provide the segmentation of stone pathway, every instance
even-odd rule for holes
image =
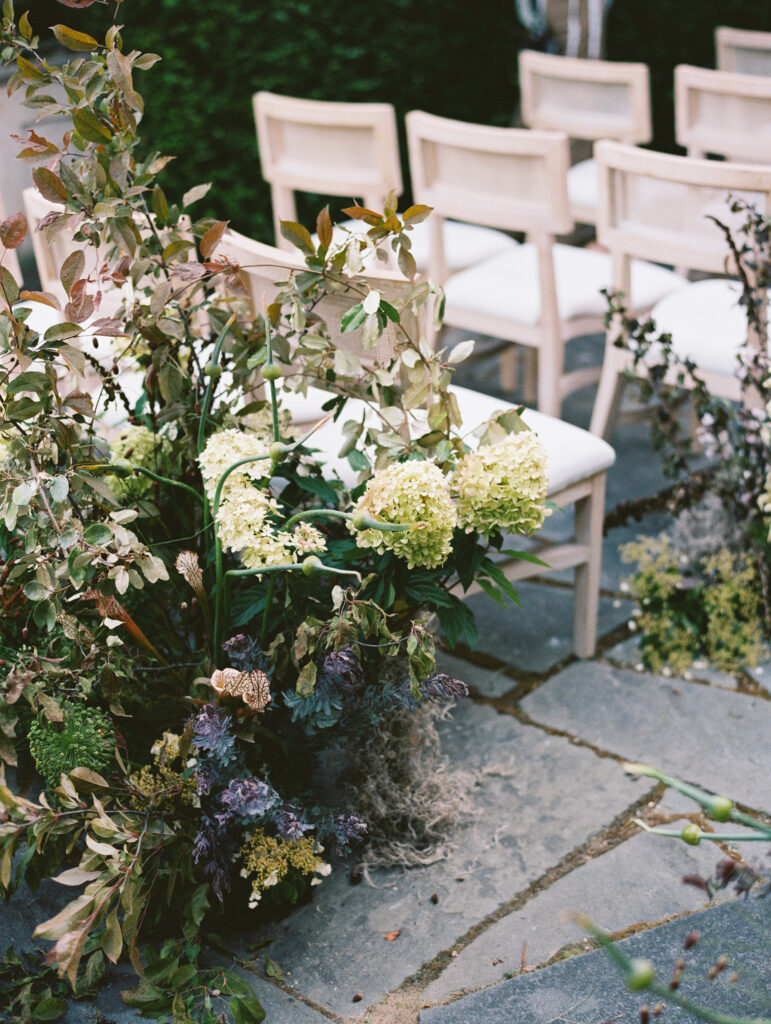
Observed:
[[[569,913],[582,912],[627,943],[630,955],[651,957],[666,981],[678,956],[687,957],[681,992],[727,1012],[771,1016],[771,898],[739,903],[733,899],[705,909],[704,893],[681,883],[683,874],[709,874],[722,853],[713,843],[694,847],[644,834],[629,821],[636,815],[683,824],[696,806],[646,779],[632,779],[623,772],[624,760],[643,760],[725,794],[752,811],[771,810],[771,664],[735,677],[696,665],[687,680],[642,671],[636,638],[625,629],[633,607],[619,587],[626,570],[618,558],[617,545],[641,532],[659,532],[666,520],[660,515],[606,537],[599,655],[587,663],[571,655],[572,601],[568,574],[521,585],[523,608],[502,609],[482,596],[470,600],[479,619],[479,649],[442,655],[444,669],[468,681],[472,694],[441,727],[444,748],[455,766],[474,773],[466,820],[443,861],[413,871],[372,871],[370,884],[351,885],[344,864],[316,892],[314,900],[269,929],[223,936],[226,946],[268,1011],[268,1024],[551,1024],[555,1022],[636,1024],[646,995],[629,993],[605,954],[595,949]],[[609,477],[608,504],[657,490],[663,483],[643,427],[621,429],[613,439],[620,459]],[[65,1024],[131,1024],[139,1019],[118,998],[132,975],[121,969],[96,1001],[71,1004]],[[24,938],[55,894],[47,883],[32,901],[16,900],[0,917],[0,945]],[[565,417],[585,425],[593,397],[591,391],[570,398]],[[729,967],[712,983],[705,973],[721,952],[729,957]],[[265,974],[265,955],[280,965],[285,981],[280,984]],[[669,1006],[661,1020],[691,1024],[695,1019]],[[685,955],[683,937],[695,928],[705,937]],[[568,527],[553,516],[548,528],[560,532]],[[766,856],[759,843],[747,855]]]

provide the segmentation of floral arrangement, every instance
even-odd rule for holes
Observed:
[[[167,156],[139,153],[142,100],[136,81],[160,58],[125,49],[122,28],[113,19],[102,41],[81,30],[57,24],[53,35],[74,57],[57,67],[43,58],[31,23],[5,0],[0,59],[14,67],[8,86],[40,114],[65,121],[61,146],[31,130],[20,151],[51,211],[38,228],[50,242],[68,242],[59,277],[63,296],[23,290],[0,261],[0,531],[2,619],[0,705],[0,763],[8,773],[0,792],[0,887],[6,895],[49,876],[79,894],[34,935],[53,944],[48,960],[76,991],[125,956],[144,980],[123,997],[143,1012],[212,1021],[219,997],[236,1023],[264,1019],[256,998],[234,974],[200,966],[202,937],[222,907],[262,912],[302,899],[371,828],[351,806],[327,803],[315,770],[326,751],[362,748],[423,707],[465,695],[465,683],[437,672],[430,618],[435,615],[449,642],[475,639],[473,615],[451,589],[477,580],[498,600],[517,595],[493,558],[508,533],[531,534],[543,522],[547,484],[543,450],[512,409],[480,426],[479,448],[470,451],[449,384],[460,353],[437,352],[407,327],[440,295],[416,277],[408,232],[429,210],[414,206],[399,216],[390,198],[382,215],[353,207],[369,228],[334,247],[328,210],[319,215],[317,245],[303,226],[285,222],[282,230],[304,255],[306,267],[288,276],[271,305],[256,315],[244,298],[239,267],[216,254],[227,225],[193,215],[207,185],[170,202],[159,181]],[[312,443],[318,426],[341,415],[352,398],[373,415],[344,422],[347,458],[360,480],[349,492]],[[280,398],[283,389],[303,391],[312,383],[329,392],[327,417],[304,433],[294,428]],[[406,278],[397,304],[367,286],[359,271],[391,247]],[[372,366],[336,342],[349,333],[371,352],[390,326],[398,339]],[[0,256],[24,240],[25,218],[16,213],[0,225]],[[324,317],[328,296],[345,297],[348,308],[335,323]],[[113,360],[92,356],[91,336],[112,346]],[[54,326],[40,327],[40,309],[56,312]]]
[[[696,655],[705,654],[726,670],[754,664],[765,653],[764,641],[771,637],[771,569],[769,465],[771,461],[771,364],[769,360],[766,296],[771,280],[771,223],[766,216],[738,199],[731,204],[732,213],[744,222],[735,231],[716,221],[726,236],[727,269],[738,277],[751,342],[737,352],[736,371],[742,399],[735,403],[711,394],[693,361],[678,358],[668,334],[657,334],[653,320],[638,321],[627,314],[621,295],[610,296],[609,324],[621,325],[623,334],[615,343],[629,348],[636,367],[645,371],[639,382],[643,399],[658,399],[651,411],[654,444],[664,455],[664,469],[678,482],[655,500],[644,500],[646,511],[658,505],[678,514],[672,536],[627,546],[625,557],[641,566],[630,586],[641,601],[639,624],[643,629],[643,653],[650,668],[668,662],[674,668],[685,668]],[[695,431],[686,430],[683,409],[690,402]],[[637,515],[636,509],[627,505],[623,515]]]

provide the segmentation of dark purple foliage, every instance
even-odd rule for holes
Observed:
[[[351,694],[363,679],[363,671],[351,645],[347,645],[339,650],[331,652],[325,657],[321,665],[321,674],[343,694],[347,695]]]
[[[295,808],[289,807],[284,807],[275,816],[275,824],[280,835],[285,839],[289,841],[295,842],[303,837],[304,833],[313,829],[313,825],[306,822],[301,815]]]
[[[221,645],[227,655],[231,665],[238,670],[250,672],[258,670],[262,670],[270,676],[271,672],[269,662],[256,641],[244,634],[236,634]]]
[[[262,780],[251,778],[231,780],[226,789],[220,794],[220,803],[224,809],[222,813],[217,814],[218,821],[223,825],[227,824],[234,818],[254,818],[262,816],[278,802],[278,796],[274,789]]]
[[[203,817],[200,828],[193,842],[193,859],[196,864],[200,864],[204,877],[209,881],[216,896],[221,902],[230,888],[227,859],[226,854],[227,846],[222,843],[220,831],[216,824],[208,817]]]
[[[214,759],[225,765],[236,758],[235,738],[232,732],[232,724],[230,716],[226,711],[211,704],[203,706],[196,716],[192,719],[193,725],[193,744],[200,751],[207,753]]]
[[[445,673],[435,673],[422,681],[419,687],[422,697],[430,699],[456,699],[468,696],[468,687],[466,683]]]

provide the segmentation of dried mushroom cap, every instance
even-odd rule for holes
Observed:
[[[265,672],[258,670],[243,672],[233,668],[227,668],[213,672],[211,684],[219,696],[240,697],[249,710],[254,713],[262,712],[271,700],[268,677]]]

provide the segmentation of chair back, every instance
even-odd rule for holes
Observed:
[[[522,119],[525,125],[534,129],[564,131],[570,138],[592,140],[607,138],[628,143],[647,143],[651,137],[649,71],[645,64],[574,58],[525,50],[519,53],[519,73]]]
[[[629,261],[631,257],[718,274],[726,273],[728,252],[724,234],[710,218],[715,217],[733,228],[744,222],[744,216],[731,213],[729,206],[732,199],[744,199],[766,215],[771,214],[771,167],[696,159],[659,153],[605,140],[595,144],[594,151],[599,170],[600,200],[597,238],[611,252],[614,268],[614,285],[629,293]]]
[[[254,94],[253,103],[262,173],[265,180],[271,185],[276,240],[278,247],[290,249],[291,245],[280,236],[280,220],[296,220],[295,190],[364,200],[364,205],[377,210],[390,191],[403,192],[394,107],[388,104],[328,102],[287,97],[262,91]]]
[[[744,74],[771,76],[771,32],[737,29],[723,26],[717,28],[715,37],[716,45],[717,68],[722,71],[733,72]]]
[[[401,309],[412,284],[399,274],[385,269],[364,274],[324,297],[314,311],[327,324],[332,342],[337,348],[356,354],[367,368],[388,363],[398,342],[403,341],[402,327],[412,339],[417,337],[421,324],[411,308]],[[224,257],[240,266],[239,276],[247,294],[252,315],[260,316],[265,304],[270,304],[292,273],[308,272],[308,268],[301,256],[253,240],[228,228],[224,233],[216,251],[216,257]],[[340,325],[344,313],[366,296],[368,289],[374,289],[401,311],[401,326],[389,322],[374,347],[364,347],[361,329],[343,333]]]
[[[714,154],[736,161],[771,163],[771,77],[717,71],[684,65],[675,68],[675,105],[676,139],[678,144],[686,148],[689,156],[698,157]]]
[[[560,133],[482,126],[439,117],[419,111],[411,111],[406,117],[410,165],[415,201],[432,207],[434,211],[428,221],[431,238],[430,276],[441,283],[447,278],[442,225],[445,218],[530,234],[536,240],[571,231],[572,225],[566,183],[569,155],[568,138]]]

